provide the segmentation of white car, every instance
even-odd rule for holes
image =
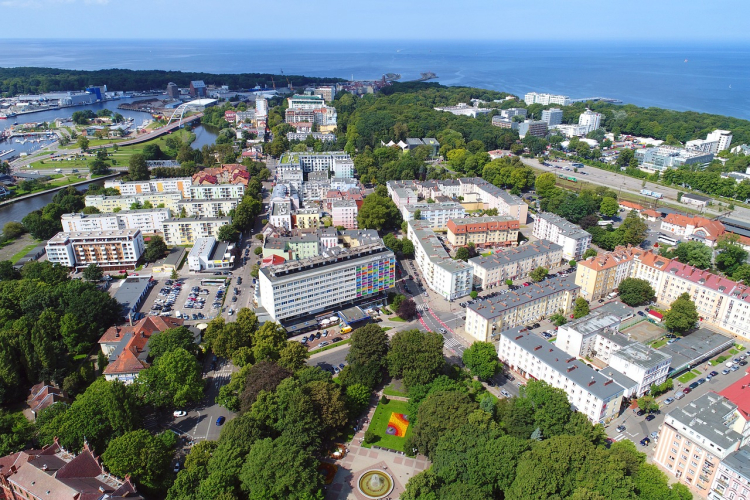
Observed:
[[[187,412],[185,411],[174,411],[173,414],[174,417],[183,417],[187,415]]]

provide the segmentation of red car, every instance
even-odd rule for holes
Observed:
[[[685,394],[687,394],[691,392],[692,390],[691,388],[687,387],[683,389],[682,388],[682,392]]]

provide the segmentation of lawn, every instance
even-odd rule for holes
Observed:
[[[697,377],[700,373],[701,372],[695,373],[695,371],[691,371],[684,374],[679,377],[678,376],[678,381],[684,384],[689,382]]]
[[[386,387],[384,388],[383,393],[388,396],[408,397],[407,393],[400,390],[403,386],[403,384],[399,382],[394,381]]]
[[[711,366],[715,366],[719,365],[723,363],[727,360],[731,358],[732,357],[728,355],[724,355],[709,361],[710,362]]]
[[[651,345],[650,343],[650,347],[654,349],[658,349],[662,347],[668,343],[667,339],[661,339],[654,341]]]
[[[403,401],[389,400],[388,403],[379,403],[368,429],[374,432],[379,438],[372,444],[363,443],[364,447],[369,448],[373,445],[399,451],[404,451],[404,446],[406,439],[412,432],[412,425],[408,426],[404,437],[398,437],[387,433],[388,424],[392,414],[407,414],[408,403]]]
[[[14,264],[19,260],[24,257],[27,253],[33,249],[38,246],[38,243],[34,243],[24,247],[24,248],[15,254],[10,258],[10,261]]]
[[[405,322],[407,321],[397,316],[394,316],[392,317],[387,318],[387,320],[397,322]]]

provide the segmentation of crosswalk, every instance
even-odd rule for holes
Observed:
[[[463,352],[464,348],[462,344],[455,339],[453,338],[447,338],[445,339],[444,340],[444,347],[445,347],[454,351],[456,351]]]
[[[417,311],[422,312],[430,311],[430,308],[428,304],[421,304],[417,306]]]

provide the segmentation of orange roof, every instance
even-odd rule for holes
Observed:
[[[705,239],[714,240],[725,232],[725,228],[721,222],[708,219],[701,217],[690,217],[678,214],[668,214],[664,219],[665,223],[687,228],[689,225],[695,228],[691,234],[697,234]]]
[[[750,419],[750,375],[747,375],[723,390],[719,394],[738,406],[738,409],[746,420]]]
[[[624,201],[619,201],[619,205],[622,207],[630,208],[632,210],[637,210],[639,211],[644,209],[644,207],[636,203],[631,202],[623,200]]]
[[[645,209],[647,210],[642,211],[642,215],[643,214],[650,217],[657,217],[655,218],[661,217],[661,213],[654,211],[656,210],[649,209]]]
[[[631,260],[636,255],[640,255],[645,252],[639,248],[619,246],[613,251],[598,255],[579,262],[578,264],[596,271],[607,269],[615,267],[621,263]]]
[[[144,353],[147,344],[152,334],[182,325],[185,321],[175,318],[166,318],[155,316],[150,316],[132,325],[110,327],[100,339],[99,343],[112,343],[127,342],[117,358],[109,363],[103,373],[107,375],[130,373],[136,373],[150,366],[140,357],[145,357]]]
[[[672,262],[670,259],[660,256],[656,252],[652,251],[648,251],[643,253],[640,257],[640,262],[645,265],[662,271],[666,269],[668,265]]]

